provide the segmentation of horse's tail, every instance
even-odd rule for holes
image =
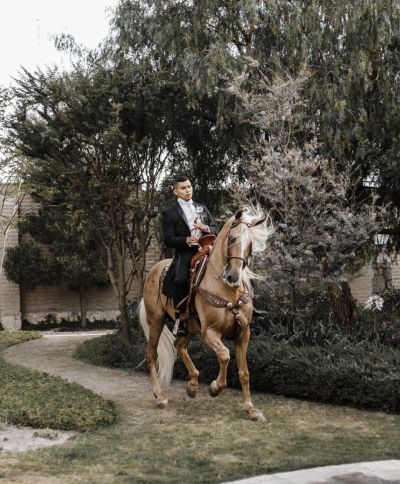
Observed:
[[[174,364],[177,357],[177,352],[174,345],[174,337],[167,327],[168,326],[164,326],[158,343],[157,352],[158,357],[157,360],[158,376],[160,383],[163,387],[168,387],[170,384],[172,379]],[[147,321],[147,316],[143,298],[139,305],[139,320],[147,341],[149,340],[149,327]]]

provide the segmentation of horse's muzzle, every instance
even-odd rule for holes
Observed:
[[[229,270],[228,273],[225,269],[223,277],[223,281],[228,285],[233,288],[238,288],[240,284],[240,275],[232,274]]]

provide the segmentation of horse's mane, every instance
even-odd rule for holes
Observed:
[[[265,250],[266,246],[266,242],[270,236],[274,233],[275,230],[271,219],[269,215],[266,215],[259,205],[256,206],[258,207],[246,206],[243,208],[244,212],[241,219],[245,222],[250,221],[255,218],[260,219],[265,218],[264,222],[251,228],[248,232],[251,237],[253,246],[253,252],[260,252]]]
[[[262,252],[266,247],[266,241],[274,232],[274,228],[270,216],[266,214],[258,204],[256,207],[247,205],[242,208],[243,213],[241,217],[241,221],[250,223],[255,220],[259,220],[265,218],[265,221],[255,226],[248,227],[244,224],[243,236],[248,237],[249,238],[243,242],[252,242],[252,249],[254,253]],[[222,241],[226,239],[226,234],[230,229],[236,218],[233,216],[226,222],[219,235],[218,239]],[[247,279],[259,279],[263,277],[255,273],[247,265],[242,275]]]

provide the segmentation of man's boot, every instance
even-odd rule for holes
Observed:
[[[182,312],[177,313],[174,327],[172,332],[174,336],[179,337],[186,336],[188,333],[186,325],[187,325],[187,320],[185,320],[184,316],[183,318],[185,311],[180,311]]]

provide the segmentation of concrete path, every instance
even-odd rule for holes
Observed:
[[[73,358],[74,351],[84,341],[108,333],[106,332],[88,332],[58,333],[46,332],[41,339],[28,341],[28,342],[12,346],[5,350],[2,355],[6,361],[40,371],[49,373],[80,384],[107,399],[113,400],[121,406],[128,408],[134,408],[136,403],[140,402],[139,407],[154,407],[154,400],[149,376],[145,373],[94,366]],[[174,382],[168,392],[169,400],[179,399],[185,391],[185,382]]]
[[[42,339],[31,341],[8,348],[3,354],[4,358],[11,363],[17,364],[55,375],[80,384],[103,396],[116,402],[123,407],[131,407],[135,402],[140,404],[135,408],[154,407],[150,382],[148,375],[129,371],[99,367],[87,364],[73,358],[72,356],[77,346],[86,340],[105,333],[91,333],[46,333]],[[400,484],[400,460],[369,462],[336,466],[322,467],[291,472],[259,476],[234,482],[246,484]],[[185,382],[174,382],[168,393],[170,400],[178,399],[184,391]]]
[[[321,467],[297,471],[265,475],[236,481],[232,481],[236,484],[339,484],[391,484],[400,483],[400,460],[385,461],[367,462],[343,465]]]

